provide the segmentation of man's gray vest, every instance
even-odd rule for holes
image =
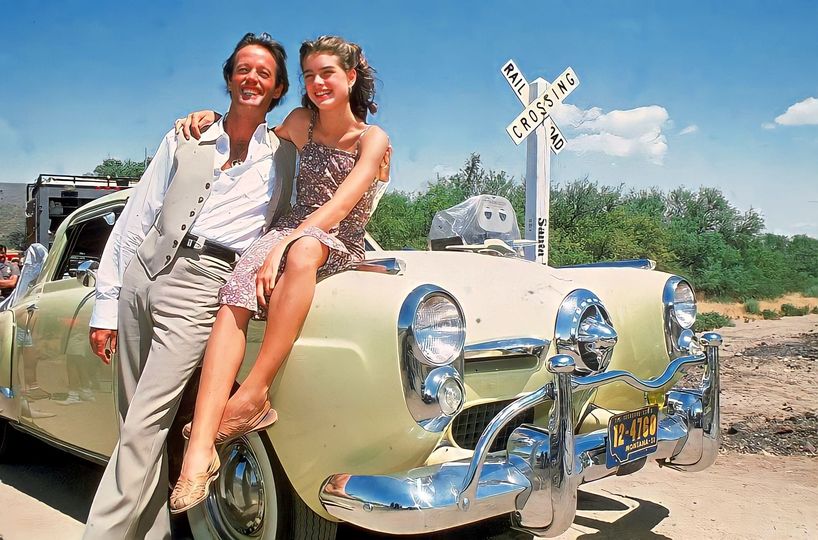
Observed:
[[[137,256],[149,276],[153,278],[165,269],[172,261],[180,244],[209,196],[214,178],[214,161],[215,141],[186,140],[180,136],[173,164],[170,183],[163,200],[162,207],[152,227],[137,250]],[[281,140],[269,130],[268,137],[272,149],[276,187],[271,199],[266,218],[267,227],[277,218],[289,210],[294,175],[296,150],[292,143]],[[218,243],[218,237],[209,239]]]

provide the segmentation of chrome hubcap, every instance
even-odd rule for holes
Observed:
[[[219,451],[222,464],[219,477],[214,483],[210,494],[206,502],[208,515],[218,530],[225,531],[227,538],[240,538],[248,536],[261,536],[265,517],[265,487],[262,472],[255,454],[242,438],[228,444]]]

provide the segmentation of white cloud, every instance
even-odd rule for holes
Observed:
[[[809,97],[804,100],[790,106],[785,113],[775,118],[775,122],[780,125],[818,125],[818,99],[813,97]]]
[[[774,130],[776,126],[775,125],[774,123],[767,122],[762,124],[762,128],[766,130]]]
[[[444,176],[449,176],[453,175],[457,172],[456,168],[446,165],[442,164],[438,164],[431,170],[435,175]]]
[[[690,125],[681,130],[679,134],[682,135],[692,134],[698,132],[699,130],[698,126],[696,125]]]
[[[567,148],[576,153],[599,152],[618,157],[637,156],[647,157],[651,162],[661,165],[667,152],[667,140],[662,131],[669,123],[669,116],[665,108],[655,105],[626,110],[616,110],[605,113],[598,107],[583,110],[573,105],[564,104],[554,108],[553,115],[558,127],[566,126],[580,133],[569,140]]]

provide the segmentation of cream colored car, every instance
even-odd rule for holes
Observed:
[[[268,431],[233,441],[221,448],[222,471],[208,500],[188,514],[195,538],[333,538],[339,520],[388,534],[437,532],[495,516],[507,515],[511,526],[539,535],[554,536],[568,529],[575,515],[577,486],[614,474],[628,474],[653,461],[681,470],[698,471],[713,463],[719,444],[718,334],[694,335],[695,297],[685,279],[653,270],[647,261],[572,268],[550,268],[517,258],[453,252],[383,251],[371,242],[368,263],[322,281],[300,337],[270,392],[280,420]],[[103,463],[117,440],[116,377],[88,350],[87,331],[93,300],[93,266],[128,195],[122,192],[93,201],[64,221],[39,275],[0,317],[0,456],[13,450],[18,429]],[[685,367],[703,366],[702,382],[694,389],[671,389]],[[248,360],[255,357],[262,331],[261,322],[250,327]]]

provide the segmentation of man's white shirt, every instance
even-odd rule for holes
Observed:
[[[280,191],[280,182],[275,179],[272,151],[266,123],[259,124],[249,142],[247,156],[243,163],[223,171],[221,169],[229,157],[229,137],[223,127],[224,117],[202,134],[201,141],[215,141],[212,188],[210,194],[191,227],[191,233],[208,239],[241,254],[264,230],[269,203]],[[107,242],[97,274],[96,300],[90,324],[94,328],[117,329],[117,305],[124,272],[156,219],[170,183],[174,156],[178,144],[175,130],[170,130],[165,136],[156,153],[130,197]]]

